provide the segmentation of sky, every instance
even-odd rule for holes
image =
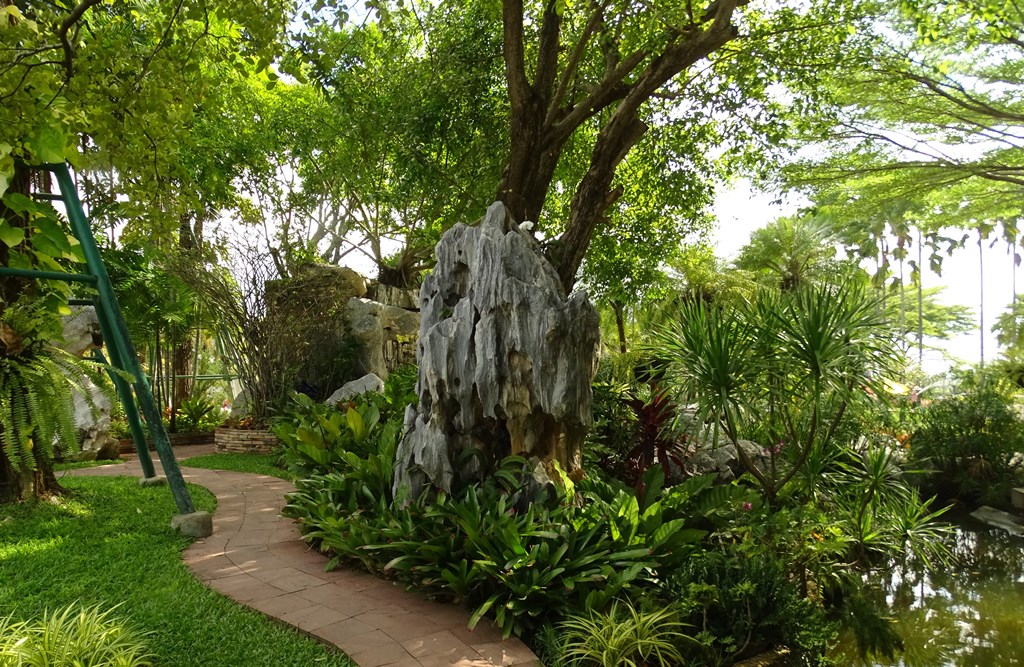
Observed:
[[[712,240],[718,256],[727,259],[734,259],[753,231],[778,217],[792,214],[809,201],[798,196],[780,199],[780,195],[761,192],[754,189],[749,182],[742,179],[731,185],[720,188],[715,199],[714,212],[718,222]],[[1014,275],[1013,261],[1005,242],[1000,240],[991,248],[987,240],[983,246],[985,311],[984,316],[984,344],[986,361],[994,360],[1000,354],[991,327],[997,316],[1005,311],[1013,300],[1015,276],[1018,290],[1024,281],[1024,265]],[[923,277],[924,287],[945,286],[938,299],[944,303],[965,305],[973,309],[977,319],[981,297],[978,246],[969,241],[966,247],[943,259],[942,275],[937,275],[926,267]],[[923,369],[930,374],[942,372],[951,366],[978,364],[981,356],[981,333],[975,330],[946,341],[931,341],[945,351],[925,351]]]

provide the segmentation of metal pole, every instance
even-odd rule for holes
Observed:
[[[66,204],[68,218],[75,234],[81,244],[87,265],[96,277],[101,319],[109,318],[109,327],[111,331],[110,350],[117,348],[126,370],[134,376],[134,390],[154,442],[178,509],[181,514],[191,514],[196,511],[177,462],[150,387],[147,383],[114,294],[113,289],[88,222],[83,213],[77,191],[65,164],[52,164],[46,166],[56,177]]]
[[[142,470],[144,478],[154,478],[156,475],[144,429],[142,424],[131,388],[125,379],[118,373],[112,370],[108,373],[115,387],[125,409],[126,417]],[[97,349],[95,353],[97,359],[100,363],[107,364],[106,360],[101,350]],[[125,370],[122,363],[114,363],[115,368]],[[104,328],[105,317],[100,316],[101,328]],[[117,349],[111,346],[111,356],[114,357]],[[108,335],[104,330],[104,336]]]

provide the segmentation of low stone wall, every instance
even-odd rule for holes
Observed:
[[[215,452],[220,453],[248,453],[267,454],[277,449],[280,444],[278,439],[272,432],[264,430],[238,429],[221,427],[215,430]]]

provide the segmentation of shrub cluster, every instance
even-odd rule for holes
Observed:
[[[531,470],[526,461],[513,456],[498,463],[483,483],[407,503],[392,492],[394,451],[401,433],[400,416],[409,392],[388,387],[384,394],[373,394],[333,408],[296,396],[291,414],[274,426],[284,445],[284,458],[299,480],[284,512],[299,521],[306,539],[331,556],[328,568],[351,565],[417,588],[435,598],[463,603],[472,609],[471,626],[485,616],[493,618],[506,636],[516,634],[532,640],[550,664],[605,664],[594,655],[615,656],[613,664],[674,664],[672,656],[685,655],[691,664],[716,664],[743,654],[737,649],[763,647],[781,638],[801,642],[801,651],[820,655],[821,638],[832,632],[820,608],[811,603],[773,594],[794,589],[783,567],[758,570],[755,592],[762,607],[753,607],[743,582],[721,583],[722,618],[747,619],[740,628],[693,622],[697,601],[690,593],[686,562],[697,561],[711,534],[749,512],[758,494],[740,485],[716,485],[712,476],[698,476],[666,490],[662,465],[649,466],[636,488],[591,476],[574,485],[563,476],[561,488],[548,487],[542,498],[523,496]],[[742,556],[737,555],[728,565],[740,569]],[[795,630],[779,636],[779,623]]]
[[[921,484],[930,491],[946,498],[962,498],[969,501],[1000,505],[1007,504],[1010,487],[1019,479],[1021,463],[1020,453],[1024,451],[1024,425],[1014,405],[1012,390],[993,375],[971,373],[959,378],[957,391],[951,396],[936,401],[925,409],[921,417],[922,424],[912,435],[909,442],[911,455],[921,466],[934,472],[924,478]]]

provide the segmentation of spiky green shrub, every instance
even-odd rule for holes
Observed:
[[[102,610],[97,606],[81,609],[71,605],[45,615],[40,620],[15,622],[11,617],[0,619],[0,664],[11,667],[139,667],[153,665],[145,644],[145,635],[132,630],[113,614],[115,609]]]
[[[559,625],[561,632],[562,652],[566,664],[581,667],[640,667],[648,665],[676,665],[685,663],[677,645],[694,641],[683,631],[687,626],[678,620],[673,610],[665,608],[652,611],[640,611],[628,602],[615,602],[607,612],[594,612],[570,617]]]

